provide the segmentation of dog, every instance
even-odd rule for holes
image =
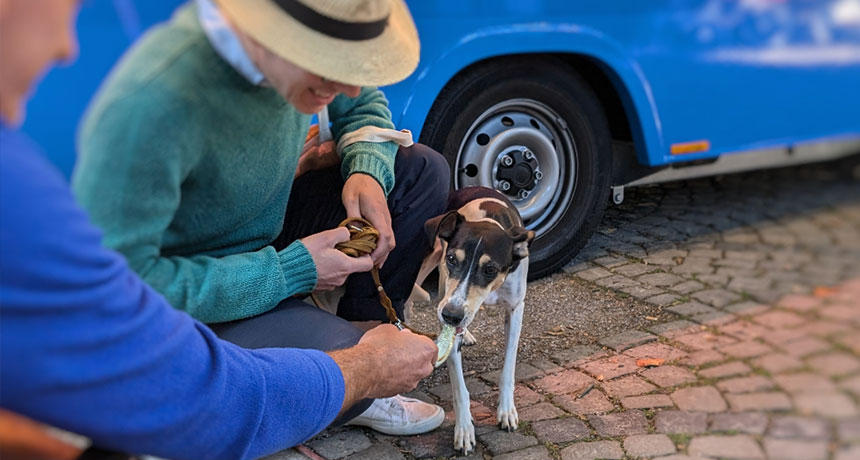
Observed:
[[[515,366],[526,292],[529,248],[535,234],[525,228],[517,208],[503,195],[495,190],[483,187],[469,187],[452,192],[446,208],[450,211],[426,221],[425,228],[433,250],[423,261],[413,293],[407,303],[405,316],[410,317],[412,305],[417,301],[430,299],[420,286],[435,267],[439,272],[437,314],[439,322],[456,328],[455,345],[446,362],[453,391],[455,418],[454,448],[466,454],[474,448],[476,443],[470,408],[470,398],[464,379],[460,347],[475,340],[467,330],[482,305],[494,306],[505,309],[506,346],[504,363],[499,382],[499,398],[497,418],[501,428],[513,431],[518,427],[518,415],[514,402]]]

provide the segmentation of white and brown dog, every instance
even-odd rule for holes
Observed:
[[[471,187],[452,192],[448,205],[450,211],[427,221],[425,227],[435,249],[423,262],[411,301],[423,297],[429,299],[420,287],[425,278],[437,267],[439,272],[437,316],[440,322],[455,327],[457,331],[454,347],[446,362],[453,389],[455,424],[454,448],[467,453],[474,448],[476,442],[470,409],[470,398],[464,379],[460,349],[464,342],[475,341],[466,330],[483,304],[505,309],[506,349],[504,363],[499,382],[499,398],[497,418],[501,428],[511,431],[517,428],[518,416],[514,402],[515,366],[526,292],[529,246],[534,237],[534,232],[524,228],[522,219],[516,207],[502,194],[489,188]],[[413,302],[406,302],[408,310]]]

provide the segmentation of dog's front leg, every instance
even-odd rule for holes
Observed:
[[[461,353],[459,349],[462,337],[458,337],[453,350],[449,356],[447,363],[449,378],[451,382],[455,416],[454,449],[463,451],[464,454],[468,454],[474,447],[476,443],[473,423],[470,411],[470,397],[465,382],[463,373]]]
[[[522,322],[524,304],[521,300],[516,306],[507,310],[505,326],[506,332],[506,344],[505,359],[502,371],[500,375],[499,387],[500,391],[497,418],[501,428],[510,431],[516,430],[518,423],[518,415],[514,401],[515,369],[518,345]]]

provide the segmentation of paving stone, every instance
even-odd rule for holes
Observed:
[[[737,316],[732,314],[721,311],[715,311],[715,312],[696,315],[690,317],[692,321],[708,326],[718,326],[733,322],[737,319]]]
[[[619,275],[614,275],[612,276],[598,279],[594,281],[594,283],[605,288],[612,289],[619,289],[624,287],[637,286],[638,284],[637,282],[629,278]]]
[[[514,391],[514,399],[517,407],[526,407],[537,403],[543,401],[543,396],[534,391],[522,384],[516,384]]]
[[[636,277],[645,273],[653,272],[659,268],[653,266],[641,263],[632,263],[630,264],[614,268],[613,271],[618,274],[629,277]]]
[[[702,350],[691,353],[679,361],[680,364],[696,367],[707,364],[709,364],[723,361],[725,359],[724,355],[714,350]]]
[[[686,411],[713,412],[721,412],[726,410],[727,406],[725,401],[717,390],[711,386],[704,386],[700,387],[690,387],[677,390],[671,394],[671,397],[679,409]]]
[[[806,361],[816,372],[832,377],[848,375],[860,369],[860,360],[844,352],[838,352],[813,356]]]
[[[851,326],[843,322],[836,322],[829,320],[817,320],[799,328],[807,335],[812,335],[822,337],[827,337],[842,332],[851,331]],[[853,331],[848,333],[853,336]]]
[[[690,301],[682,304],[672,306],[666,309],[683,316],[691,316],[712,313],[718,311],[713,308],[702,303],[694,301]]]
[[[315,438],[306,443],[307,447],[326,458],[333,459],[339,459],[371,447],[372,443],[370,439],[358,429],[345,429]]]
[[[691,372],[681,367],[668,365],[669,366],[660,366],[644,370],[640,374],[647,379],[661,387],[671,387],[694,381],[697,379]]]
[[[564,412],[550,403],[544,402],[539,404],[520,409],[518,411],[519,419],[523,421],[535,421],[551,419],[564,415]]]
[[[756,367],[763,369],[771,373],[780,373],[801,368],[805,365],[799,360],[791,356],[781,353],[772,353],[752,360],[752,364]]]
[[[500,455],[493,456],[493,460],[551,460],[552,458],[547,448],[543,446],[535,446],[524,449]]]
[[[655,335],[645,332],[637,330],[629,330],[627,331],[604,338],[599,341],[600,344],[613,349],[618,352],[640,345],[657,340]]]
[[[667,273],[653,273],[644,275],[637,278],[637,281],[649,286],[658,287],[667,287],[679,284],[685,281],[685,279],[673,274]]]
[[[753,375],[753,376],[733,378],[721,381],[716,384],[717,388],[724,392],[733,393],[745,393],[754,392],[772,389],[774,385],[768,378],[758,375]]]
[[[584,439],[591,436],[591,430],[580,420],[573,417],[545,420],[532,423],[532,429],[540,441],[555,443],[562,443]]]
[[[735,435],[731,436],[713,435],[695,437],[690,443],[688,450],[688,454],[694,457],[715,457],[727,459],[764,459],[764,454],[759,446],[753,438],[747,435]]]
[[[856,460],[860,459],[860,443],[855,445],[848,446],[846,447],[842,447],[838,450],[832,460]]]
[[[583,279],[587,281],[595,281],[595,280],[611,276],[613,274],[604,268],[596,267],[594,268],[585,270],[577,272],[576,276]]]
[[[699,371],[698,373],[701,377],[708,378],[723,378],[733,376],[746,374],[752,371],[750,367],[739,361],[735,361],[707,368]]]
[[[658,411],[654,418],[655,424],[655,428],[658,433],[677,434],[694,434],[706,432],[707,424],[707,414],[700,412],[691,412],[671,410]]]
[[[769,331],[765,327],[745,320],[740,320],[718,327],[718,329],[721,333],[726,334],[743,341],[749,341],[760,337]]]
[[[707,258],[686,258],[681,264],[670,268],[670,270],[674,273],[685,275],[704,275],[713,273],[714,269],[711,265],[711,260]],[[699,276],[700,280],[703,276]]]
[[[552,360],[558,363],[564,368],[572,367],[607,355],[609,352],[596,345],[572,345],[563,350],[556,352],[551,356]]]
[[[819,313],[822,317],[838,321],[843,321],[858,322],[858,309],[851,306],[845,305],[831,305],[820,310]]]
[[[854,331],[849,333],[841,336],[837,339],[838,343],[844,346],[852,351],[856,354],[860,355],[860,336]]]
[[[842,393],[807,392],[805,393],[799,393],[794,395],[794,402],[798,411],[804,414],[818,415],[827,417],[840,418],[852,417],[858,414],[857,408],[853,400],[848,396]]]
[[[860,399],[860,375],[844,379],[839,382],[839,387],[853,394]]]
[[[721,347],[717,350],[729,356],[742,359],[760,356],[773,351],[771,347],[755,341],[745,341]]]
[[[666,363],[682,358],[688,354],[684,351],[672,346],[657,342],[653,342],[647,344],[638,346],[624,351],[623,354],[637,358],[655,358],[664,359]]]
[[[581,372],[572,369],[568,369],[558,373],[549,375],[533,381],[532,384],[535,388],[546,393],[557,394],[566,394],[580,391],[589,385],[595,383],[594,379]]]
[[[644,263],[651,265],[657,265],[676,266],[680,257],[682,259],[687,257],[688,251],[671,249],[668,250],[663,250],[652,253],[644,259]]]
[[[465,383],[470,395],[475,396],[487,393],[493,390],[492,388],[482,381],[474,377],[467,377]],[[450,383],[445,383],[434,386],[428,390],[428,391],[440,399],[446,401],[451,401],[453,389]]]
[[[570,413],[578,415],[584,415],[601,413],[610,411],[614,409],[614,405],[610,402],[602,392],[594,389],[581,398],[577,399],[575,395],[559,395],[554,397],[553,401],[558,405]]]
[[[453,447],[454,433],[453,424],[425,434],[409,436],[398,437],[400,445],[407,451],[417,458],[438,457],[450,457],[457,454]],[[478,427],[476,427],[476,432],[478,431]]]
[[[808,335],[800,328],[796,328],[794,329],[780,329],[764,333],[761,337],[761,339],[770,344],[779,346],[788,342],[802,338]]]
[[[837,421],[837,436],[840,441],[845,442],[853,442],[860,443],[860,418],[854,418]]]
[[[724,310],[730,312],[740,315],[755,315],[764,312],[769,308],[767,306],[757,302],[749,301],[745,301],[743,302],[735,303],[724,307]]]
[[[779,346],[789,355],[800,358],[829,349],[832,345],[816,337],[807,337],[787,342]]]
[[[537,369],[543,373],[542,375],[550,374],[562,371],[564,368],[556,363],[549,359],[543,358],[533,360],[529,363],[536,369]],[[517,370],[520,366],[518,363]],[[539,375],[535,375],[536,378]]]
[[[648,327],[648,330],[653,333],[668,338],[672,338],[689,334],[700,330],[700,326],[688,320],[679,320],[666,323],[659,324]]]
[[[786,391],[790,393],[809,392],[819,391],[828,392],[834,391],[836,387],[831,380],[823,376],[810,373],[796,373],[792,374],[782,374],[774,376],[773,380]]]
[[[518,382],[528,381],[538,377],[544,376],[547,372],[527,362],[517,363],[515,371],[515,380]],[[481,378],[487,381],[495,383],[498,382],[501,374],[501,369],[481,374]],[[563,370],[557,366],[556,366],[556,370]]]
[[[765,451],[769,458],[785,460],[825,460],[828,458],[827,441],[792,440],[790,439],[783,439],[765,438],[764,443]]]
[[[792,407],[791,401],[785,393],[779,392],[754,392],[756,393],[734,394],[727,394],[726,397],[733,411],[739,412],[756,410],[769,411],[790,410]]]
[[[705,285],[697,281],[690,280],[671,287],[671,291],[672,290],[681,294],[688,294],[704,289]]]
[[[623,447],[629,457],[636,458],[661,456],[676,453],[675,445],[669,437],[663,434],[647,434],[645,435],[635,435],[627,437],[623,442]]]
[[[648,430],[648,422],[644,414],[638,410],[629,410],[625,411],[602,415],[591,415],[587,417],[591,425],[599,435],[604,437],[627,436],[637,434],[645,434]]]
[[[517,432],[497,431],[487,433],[483,434],[477,436],[480,441],[485,444],[491,455],[496,455],[508,452],[516,451],[539,444],[535,437],[522,434]]]
[[[594,442],[585,442],[575,443],[561,450],[560,455],[562,460],[592,460],[596,459],[619,460],[624,457],[624,452],[619,441],[596,441]]]
[[[586,363],[578,367],[599,380],[608,380],[635,372],[638,369],[633,358],[623,355],[615,355]]]
[[[294,449],[288,449],[281,451],[262,458],[259,460],[309,460],[308,457],[300,453]]]
[[[619,398],[644,394],[655,390],[657,387],[634,375],[627,376],[602,383],[603,388],[609,396]]]
[[[617,289],[637,299],[642,300],[656,296],[665,293],[665,291],[659,288],[655,288],[639,285],[632,286],[622,286]]]
[[[384,443],[378,443],[367,449],[349,456],[349,460],[399,460],[405,458],[398,448],[390,444]]]
[[[784,311],[774,310],[753,317],[752,320],[760,324],[774,329],[783,328],[790,328],[798,326],[802,324],[807,320],[795,313]]]
[[[621,401],[622,406],[626,409],[643,409],[650,408],[673,407],[673,403],[669,396],[661,394],[654,394],[656,395],[633,396],[622,398]]]
[[[786,296],[777,303],[781,307],[797,311],[808,311],[818,307],[821,303],[822,299],[811,296],[794,294]]]
[[[613,268],[628,264],[630,261],[626,258],[622,257],[610,256],[605,256],[592,260],[592,262],[598,264],[607,268]]]
[[[663,294],[657,295],[650,297],[644,298],[645,302],[655,305],[663,307],[671,306],[678,302],[682,298],[675,294],[665,293]]]
[[[768,424],[768,418],[764,413],[750,412],[743,412],[739,413],[721,413],[712,415],[710,426],[710,430],[718,432],[722,431],[737,432],[758,435],[763,434]]]
[[[723,307],[731,303],[741,300],[741,297],[736,293],[723,289],[710,289],[693,293],[692,297],[706,304],[719,308]]]
[[[728,336],[716,334],[708,331],[704,331],[696,333],[674,337],[673,340],[682,344],[694,350],[702,350],[715,348],[731,344],[738,341]]]
[[[829,422],[823,419],[808,417],[790,415],[786,416],[773,417],[768,432],[768,437],[775,438],[808,439],[828,440],[831,436]]]

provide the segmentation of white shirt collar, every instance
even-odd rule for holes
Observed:
[[[202,27],[211,44],[218,54],[250,82],[255,85],[261,85],[266,79],[244,50],[238,37],[228,24],[226,20],[211,0],[196,0],[199,20]]]

